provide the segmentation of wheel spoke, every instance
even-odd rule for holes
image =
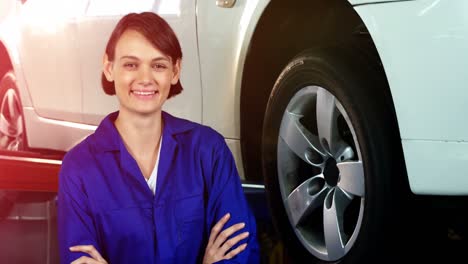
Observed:
[[[287,112],[283,117],[280,130],[280,136],[294,153],[303,160],[308,163],[319,167],[319,162],[314,162],[315,159],[310,156],[316,154],[317,155],[324,156],[325,154],[319,142],[318,137],[314,135],[309,131],[301,124],[299,120],[300,116],[296,115],[292,113]],[[323,161],[322,157],[318,160]]]
[[[5,95],[2,100],[0,108],[0,133],[1,133],[10,137],[17,137],[22,131],[22,124],[21,113],[19,107],[18,99],[13,88],[6,91]]]
[[[12,120],[16,120],[18,117],[20,113],[18,108],[17,105],[17,100],[16,95],[13,89],[11,89],[7,91],[6,96],[8,107],[9,112],[11,119]]]
[[[354,152],[351,146],[350,146],[343,141],[340,141],[340,147],[335,156],[334,157],[337,162],[341,162],[349,160],[353,158],[354,156]]]
[[[12,137],[16,136],[12,133],[11,133],[13,129],[12,130],[12,125],[9,120],[5,117],[3,112],[0,112],[0,133],[7,136]]]
[[[339,112],[336,106],[336,100],[334,96],[326,90],[320,87],[317,92],[317,125],[320,142],[324,145],[324,141],[328,144],[323,146],[329,153],[331,156],[335,156],[336,153],[339,148],[339,144],[340,138],[338,134],[337,120]]]
[[[23,132],[23,119],[21,114],[17,117],[16,122],[16,136],[20,136]]]
[[[337,164],[340,174],[340,179],[337,185],[345,191],[350,193],[361,197],[364,196],[365,190],[365,182],[363,169],[363,165],[361,161],[353,162],[343,162]]]
[[[288,206],[293,226],[298,226],[309,214],[319,207],[323,205],[323,203],[325,196],[328,191],[328,187],[324,186],[324,180],[323,175],[318,175],[307,180],[301,184],[295,189],[291,193],[287,198],[286,203]]]
[[[325,242],[328,254],[330,260],[336,260],[344,256],[345,252],[346,236],[344,232],[343,225],[343,219],[344,211],[351,201],[349,197],[338,188],[335,188],[329,192],[325,198],[324,209],[324,230]]]

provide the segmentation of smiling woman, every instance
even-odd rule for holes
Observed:
[[[104,57],[104,73],[107,80],[114,82],[115,92],[119,100],[121,107],[128,111],[140,111],[148,113],[160,110],[163,104],[168,97],[172,86],[179,83],[180,63],[180,58],[175,57],[176,61],[172,62],[171,57],[165,55],[160,51],[154,48],[151,42],[147,40],[144,36],[137,31],[133,30],[127,30],[121,36],[115,48],[114,59],[110,59],[106,54]],[[178,88],[178,93],[182,90]]]
[[[233,157],[224,140],[223,136],[209,127],[174,117],[161,110],[165,101],[181,92],[180,75],[182,54],[180,45],[173,31],[165,21],[154,13],[131,14],[122,18],[111,35],[103,60],[103,88],[107,94],[115,94],[119,101],[119,110],[110,114],[103,120],[94,133],[67,153],[63,160],[59,181],[58,204],[58,221],[61,262],[68,263],[169,263],[211,263],[217,262],[236,263],[259,263],[259,256],[255,220],[246,201]]]
[[[112,33],[106,47],[104,58],[104,65],[111,66],[107,64],[115,60],[117,51],[116,47],[123,34],[129,30],[128,34],[142,40],[142,44],[137,41],[132,43],[128,43],[121,41],[125,48],[128,48],[130,52],[137,52],[139,48],[135,49],[135,48],[141,45],[146,51],[150,49],[151,54],[157,53],[157,57],[166,60],[178,62],[178,67],[180,71],[180,62],[182,58],[182,50],[176,36],[164,20],[147,21],[139,17],[131,17],[134,19],[122,19],[119,24]],[[113,95],[116,93],[114,83],[112,79],[113,78],[107,79],[112,76],[105,76],[107,70],[104,70],[101,79],[102,85],[106,94]],[[172,84],[168,98],[170,98],[178,94],[183,91],[179,78],[176,84]],[[121,54],[121,56],[133,58],[137,60],[140,58],[127,54]],[[158,36],[167,36],[169,35],[173,35],[173,39],[167,38],[161,38]],[[158,47],[157,49],[153,50],[154,47]],[[144,53],[142,57],[146,57]]]

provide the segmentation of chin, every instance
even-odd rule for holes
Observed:
[[[145,115],[151,115],[160,113],[162,110],[161,108],[158,108],[154,109],[141,109],[134,111],[137,112],[138,114]]]

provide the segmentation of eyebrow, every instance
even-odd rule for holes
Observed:
[[[141,60],[138,57],[129,55],[125,55],[119,58],[121,59],[118,60],[126,59]],[[156,61],[160,61],[162,60],[170,62],[170,59],[166,58],[168,57],[159,56],[161,57],[156,57],[151,60],[152,62]]]

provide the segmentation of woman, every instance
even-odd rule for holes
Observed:
[[[168,24],[156,14],[146,12],[139,14],[129,14],[121,19],[114,30],[107,45],[103,66],[103,85],[107,94],[116,94],[119,101],[119,111],[110,114],[103,120],[94,133],[67,153],[63,161],[59,179],[58,206],[58,220],[61,263],[204,263],[259,263],[255,222],[244,196],[233,158],[222,136],[211,128],[172,116],[161,110],[165,100],[183,91],[179,79],[181,67],[182,52],[176,36]]]

